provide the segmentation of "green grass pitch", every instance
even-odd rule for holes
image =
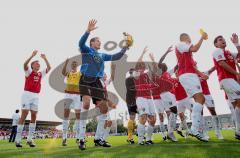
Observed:
[[[51,139],[35,140],[37,145],[35,148],[31,148],[26,145],[25,146],[26,140],[23,141],[23,148],[20,149],[15,147],[15,144],[4,141],[0,141],[0,158],[186,158],[236,158],[240,157],[240,141],[234,139],[234,130],[225,130],[223,132],[224,140],[217,140],[215,136],[213,131],[209,132],[210,138],[211,136],[209,143],[200,142],[194,138],[189,137],[188,139],[178,137],[179,142],[175,143],[169,141],[163,142],[160,134],[154,134],[154,140],[155,144],[150,146],[140,146],[136,144],[130,145],[126,143],[126,136],[113,136],[109,137],[109,141],[112,145],[112,148],[94,147],[93,142],[93,138],[87,138],[87,150],[83,151],[80,151],[77,146],[74,139],[68,139],[68,146],[64,147],[61,146],[61,139]],[[137,137],[135,137],[135,141],[137,141]]]

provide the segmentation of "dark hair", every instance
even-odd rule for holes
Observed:
[[[159,63],[158,66],[158,68],[162,70],[164,72],[166,72],[168,68],[166,64],[164,63]]]
[[[19,109],[18,109],[14,112],[19,113]]]
[[[179,38],[181,42],[183,40],[181,39],[185,36],[189,36],[188,35],[187,33],[183,33],[179,35],[181,36]]]
[[[214,45],[217,43],[219,38],[224,38],[222,37],[224,36],[221,35],[217,36],[214,40]]]
[[[129,74],[133,74],[133,71],[136,69],[132,68],[130,69],[129,70]]]
[[[34,68],[32,67],[34,63],[39,62],[38,60],[34,60],[36,61],[31,62],[31,68]]]
[[[90,39],[90,46],[91,48],[91,44],[93,41],[94,43],[97,38],[98,40],[98,37],[94,37]]]

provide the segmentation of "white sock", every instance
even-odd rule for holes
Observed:
[[[17,133],[15,142],[18,143],[20,143],[22,138],[22,133],[24,126],[25,125],[22,125],[18,124],[17,129]]]
[[[29,126],[29,131],[27,141],[32,141],[33,136],[36,128],[36,123],[30,123]]]
[[[68,120],[63,120],[62,124],[63,128],[63,133],[62,137],[63,139],[67,139],[68,130],[69,122]]]
[[[152,140],[152,136],[154,129],[154,127],[153,126],[149,124],[146,131],[147,135],[146,137],[146,141]]]
[[[80,139],[80,120],[75,120],[76,136],[77,137],[75,138]]]
[[[84,140],[85,139],[86,127],[86,122],[85,118],[86,120],[85,116],[80,115],[80,127],[79,138],[80,140]],[[82,108],[81,111],[82,113],[89,110]]]
[[[235,107],[235,111],[236,125],[236,132],[240,132],[240,108],[239,107]]]
[[[104,129],[103,140],[106,141],[109,135],[111,127],[107,127]]]
[[[86,120],[80,120],[80,127],[79,138],[80,140],[84,140],[85,139],[86,127]]]
[[[145,133],[145,125],[144,125],[140,123],[139,123],[137,127],[138,139],[138,143],[144,142],[143,141]]]
[[[212,120],[215,131],[215,133],[218,133],[220,130],[220,124],[219,120],[217,116],[212,116]]]
[[[167,136],[165,134],[166,129],[165,131],[165,126],[163,122],[160,121],[160,131],[162,135],[162,137],[163,137]]]
[[[199,103],[195,102],[193,105],[192,112],[192,124],[191,129],[193,132],[197,132],[199,129],[201,121],[201,114],[203,107],[203,105]]]
[[[105,119],[102,118],[101,115],[98,117],[98,122],[96,131],[94,139],[96,140],[101,139],[102,139],[103,134],[104,132],[103,133],[104,129]]]
[[[236,122],[235,124],[236,121],[235,110],[232,104],[228,99],[227,102],[227,103],[230,109],[232,116],[232,120],[234,124],[235,127]]]
[[[201,120],[199,128],[198,132],[199,131],[203,133],[203,135],[208,135],[207,132],[206,125],[205,124],[205,120],[203,115],[201,115]]]
[[[172,133],[174,130],[176,123],[176,119],[175,114],[171,112],[169,117],[168,124],[168,133]]]

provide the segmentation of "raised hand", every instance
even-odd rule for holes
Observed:
[[[238,35],[235,33],[233,33],[231,39],[232,43],[235,45],[239,44],[239,42]]]
[[[173,51],[172,47],[173,48],[172,44],[167,50],[166,53],[169,53]]]
[[[87,29],[87,33],[88,31],[89,33],[94,30],[98,28],[97,26],[96,28],[96,23],[98,22],[94,19],[93,19],[89,21]]]
[[[208,38],[208,34],[205,32],[203,32],[202,35],[202,39],[207,40]]]
[[[38,52],[39,51],[35,50],[32,52],[32,57],[36,56]]]
[[[46,55],[45,54],[41,54],[40,57],[44,59],[46,59]]]
[[[153,53],[149,53],[149,56],[152,62],[153,61],[154,63],[155,59]]]
[[[148,49],[147,45],[144,49],[142,54],[144,55],[148,50]]]

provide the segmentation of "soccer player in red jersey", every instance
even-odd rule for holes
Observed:
[[[217,73],[220,84],[220,85],[227,95],[228,99],[233,105],[235,110],[236,122],[236,127],[235,138],[240,140],[240,86],[239,84],[240,74],[237,70],[235,60],[239,55],[240,53],[240,46],[239,42],[238,35],[234,33],[231,38],[232,43],[234,44],[237,49],[238,53],[233,53],[227,50],[226,49],[227,44],[223,36],[217,36],[214,40],[214,45],[216,48],[213,53],[213,59],[214,63]]]
[[[23,94],[21,100],[22,111],[21,116],[18,123],[16,141],[16,147],[22,147],[21,141],[24,124],[26,118],[30,110],[31,114],[31,120],[29,126],[29,131],[27,140],[27,144],[31,147],[35,147],[35,144],[32,139],[35,131],[36,125],[36,119],[38,110],[39,98],[39,94],[41,90],[41,82],[43,77],[50,71],[51,67],[45,55],[46,54],[40,54],[41,58],[46,62],[47,68],[41,71],[39,71],[40,69],[40,65],[38,61],[36,60],[32,62],[31,61],[31,66],[29,69],[29,62],[37,55],[38,51],[36,50],[35,50],[30,57],[26,60],[24,64],[25,78],[25,85]]]
[[[192,111],[192,124],[191,129],[189,132],[190,135],[196,137],[198,140],[203,141],[209,141],[203,138],[203,136],[199,130],[201,119],[201,114],[205,100],[204,95],[203,95],[201,86],[200,81],[195,71],[194,64],[193,56],[193,52],[197,52],[201,46],[204,39],[207,39],[207,34],[203,33],[201,38],[198,43],[194,45],[191,43],[191,39],[189,35],[183,32],[180,36],[180,43],[176,45],[176,49],[175,50],[177,59],[179,80],[182,85],[190,98],[191,96],[194,100]]]
[[[152,84],[148,75],[145,71],[146,69],[145,64],[142,59],[147,50],[146,46],[138,61],[135,68],[135,78],[134,80],[136,92],[136,100],[137,108],[139,115],[139,123],[137,127],[138,139],[138,144],[140,145],[144,145],[144,139],[145,133],[147,134],[146,139],[146,144],[149,145],[153,144],[152,140],[152,136],[156,120],[156,117],[154,105],[152,98],[151,93]],[[148,120],[148,124],[146,132],[145,130],[145,125]]]

